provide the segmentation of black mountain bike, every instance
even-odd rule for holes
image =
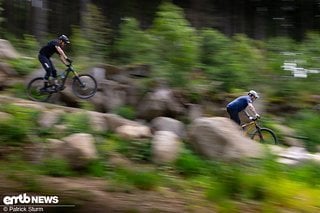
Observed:
[[[276,135],[272,130],[268,128],[262,127],[258,124],[257,118],[249,117],[249,118],[251,121],[240,126],[245,130],[246,135],[247,135],[252,139],[259,142],[267,144],[278,144],[278,141]]]
[[[57,76],[58,85],[49,82],[48,87],[44,88],[44,77],[37,77],[33,79],[28,83],[27,88],[27,94],[30,99],[36,101],[44,102],[48,101],[52,94],[57,93],[65,89],[66,80],[71,72],[74,76],[72,80],[72,91],[74,95],[82,99],[87,99],[91,97],[96,94],[97,88],[97,83],[95,79],[91,75],[87,74],[78,74],[73,68],[72,64],[70,64],[65,71]]]

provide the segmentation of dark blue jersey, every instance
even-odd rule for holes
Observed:
[[[48,44],[44,46],[40,49],[39,54],[40,54],[48,58],[50,58],[54,53],[58,53],[56,49],[56,46],[59,46],[59,41],[57,40],[53,40],[49,42],[48,43]]]
[[[241,112],[242,111],[247,107],[249,103],[252,103],[252,101],[250,97],[248,96],[241,96],[237,98],[231,102],[227,105],[227,108],[233,111]]]

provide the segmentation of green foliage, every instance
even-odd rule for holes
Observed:
[[[139,27],[138,21],[134,18],[125,18],[120,26],[119,36],[114,46],[115,53],[118,57],[120,62],[126,64],[149,63],[151,63],[154,56],[154,42],[152,36],[146,32],[142,31]]]
[[[34,36],[33,35],[25,34],[24,33],[22,43],[18,46],[24,50],[23,52],[29,56],[32,57],[37,57],[37,56],[40,46],[38,42]]]
[[[42,165],[41,166],[41,170],[44,174],[57,177],[72,176],[73,174],[73,173],[70,166],[67,161],[61,158],[48,158],[44,160]]]
[[[37,68],[38,68],[40,63],[39,63],[37,59],[33,58],[24,57],[20,57],[20,58],[10,60],[9,62],[13,69],[19,74],[24,76],[29,74],[35,70]]]
[[[319,39],[320,33],[312,32],[308,32],[310,33],[307,33],[306,37],[300,45],[298,59],[300,59],[300,61],[299,65],[305,68],[315,68],[319,67],[319,60],[320,60],[319,56],[320,52],[319,48],[317,48],[320,43],[320,37]]]
[[[107,58],[110,50],[109,49],[109,45],[111,40],[110,35],[111,31],[107,23],[108,23],[103,15],[101,11],[96,5],[92,4],[87,4],[87,13],[83,18],[85,28],[84,29],[84,36],[87,40],[89,42],[90,48],[90,53],[89,57],[94,60],[101,60]]]
[[[199,53],[200,49],[199,44],[199,39],[194,28],[192,28],[185,18],[182,9],[170,3],[166,2],[161,4],[158,11],[150,32],[156,39],[156,45],[154,50],[156,53],[156,59],[153,65],[157,76],[163,77],[169,81],[174,86],[183,86],[187,85],[186,77],[193,68],[199,65]]]
[[[106,139],[103,143],[98,145],[100,150],[102,150],[102,154],[106,155],[107,156],[111,155],[114,153],[119,153],[123,155],[129,159],[138,162],[151,162],[151,141],[147,139],[135,140],[129,140],[123,139],[118,136],[114,134],[109,134]]]
[[[90,59],[90,51],[91,45],[90,41],[86,38],[84,34],[79,27],[75,26],[73,26],[72,29],[72,35],[71,40],[72,42],[71,49],[75,57],[89,57]]]
[[[217,60],[219,64],[216,69],[216,72],[214,72],[214,79],[218,81],[223,82],[220,87],[225,91],[231,91],[235,88],[246,88],[248,89],[259,82],[261,81],[259,77],[264,69],[263,59],[261,50],[256,47],[255,46],[252,40],[248,38],[244,35],[237,35],[233,37],[233,39],[229,51],[224,51],[217,55]]]
[[[306,139],[305,142],[309,151],[316,151],[316,148],[320,143],[319,131],[320,127],[320,116],[319,112],[308,110],[304,110],[293,116],[289,119],[289,124],[293,126],[298,132],[299,136],[307,137],[307,141]]]
[[[127,141],[119,139],[121,140],[122,145],[119,146],[118,149],[119,152],[124,155],[130,159],[135,161],[146,162],[150,162],[151,160],[151,142],[148,140],[139,140]]]
[[[2,175],[7,176],[10,180],[15,182],[19,184],[15,187],[15,190],[20,191],[35,192],[39,192],[43,190],[43,189],[38,178],[38,174],[40,174],[36,167],[32,166],[26,161],[23,159],[24,158],[16,153],[8,156],[5,157],[7,157],[6,161],[0,160],[0,170]],[[3,187],[5,183],[2,183]]]
[[[94,160],[90,161],[86,167],[86,173],[92,176],[97,177],[103,177],[105,174],[106,173],[105,168],[106,167],[102,161],[102,160],[97,159],[99,160]]]
[[[11,88],[8,89],[8,92],[14,95],[15,97],[27,99],[26,91],[26,87],[25,84],[21,83],[17,83],[13,85],[12,84]]]
[[[15,145],[20,145],[24,142],[28,141],[28,137],[35,129],[36,125],[33,121],[38,115],[38,111],[36,110],[15,105],[1,105],[1,111],[5,112],[11,115],[13,117],[0,121],[0,140],[2,144]]]
[[[293,168],[292,169],[289,173],[288,171],[288,176],[293,180],[299,182],[304,182],[308,184],[309,184],[310,187],[315,187],[320,188],[320,165],[317,163],[311,161]]]
[[[224,59],[223,61],[218,55],[222,55],[226,52],[227,53],[231,47],[231,40],[224,35],[218,31],[213,29],[202,29],[204,30],[200,30],[201,46],[201,51],[200,58],[205,70],[207,71],[210,76],[210,71],[212,71],[215,69],[214,67],[224,63]],[[211,74],[214,75],[214,73]]]
[[[189,150],[185,149],[179,156],[175,162],[174,165],[175,165],[175,169],[181,174],[188,177],[201,174],[203,173],[205,168],[206,168],[206,163],[201,159],[200,159],[198,155],[196,155]]]
[[[67,128],[67,132],[71,134],[74,133],[91,133],[92,131],[92,129],[89,123],[89,119],[88,114],[84,113],[72,113],[68,114],[65,114],[63,118],[62,117],[62,122],[64,122],[66,124]]]
[[[19,120],[16,118],[11,118],[9,119],[4,121],[0,121],[0,137],[1,145],[21,145],[26,139],[27,134],[28,136],[28,129],[26,125],[17,125],[18,122],[19,124]]]
[[[118,181],[128,183],[139,189],[144,190],[150,190],[154,189],[158,186],[160,182],[160,178],[156,171],[149,170],[143,169],[145,170],[137,170],[125,168],[121,168],[116,170],[116,174],[114,178]]]
[[[130,120],[134,120],[136,117],[136,112],[134,108],[130,106],[122,106],[114,110],[114,114],[115,113],[125,118]]]

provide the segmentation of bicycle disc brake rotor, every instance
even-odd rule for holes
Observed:
[[[82,86],[79,81],[77,84],[77,92],[82,95],[86,95],[91,94],[95,87],[95,85],[91,78],[86,76],[81,76],[81,78]]]

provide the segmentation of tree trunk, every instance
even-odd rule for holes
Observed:
[[[48,11],[47,4],[47,0],[32,0],[32,9],[33,23],[32,27],[33,35],[41,42],[45,40],[47,33],[48,29],[47,25]]]

